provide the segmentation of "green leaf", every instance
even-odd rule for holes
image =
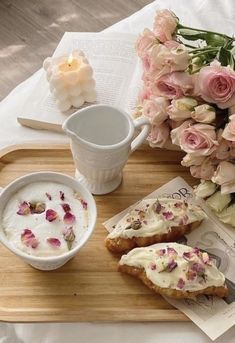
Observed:
[[[177,33],[183,37],[183,38],[194,41],[200,39],[205,40],[206,38],[207,33],[206,32],[198,31],[191,29],[185,29],[182,28],[178,29]]]
[[[213,46],[223,46],[228,43],[228,40],[226,38],[219,34],[209,33],[207,33],[205,39],[208,45]]]
[[[234,58],[230,50],[228,50],[223,47],[221,47],[218,52],[216,58],[217,56],[217,60],[218,59],[222,66],[225,66],[230,65],[234,70]]]

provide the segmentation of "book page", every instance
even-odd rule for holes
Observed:
[[[197,229],[180,239],[178,243],[200,248],[208,253],[218,268],[226,276],[226,284],[230,293],[227,298],[221,299],[217,297],[207,296],[200,296],[195,299],[185,299],[179,300],[166,297],[166,300],[184,313],[213,340],[217,338],[225,332],[235,324],[235,275],[234,271],[235,265],[235,235],[234,228],[225,227],[222,223],[218,223],[218,219],[208,209],[205,202],[201,202],[201,206],[208,216]],[[197,202],[194,197],[192,188],[180,177],[177,177],[144,198],[155,198],[159,196],[170,197],[176,199],[187,199],[188,201]],[[103,223],[108,232],[111,232],[120,219],[136,204],[133,205]]]
[[[83,51],[87,57],[94,71],[94,78],[96,82],[97,98],[97,103],[110,105],[125,109],[127,101],[127,94],[130,87],[130,83],[134,74],[138,60],[134,48],[134,43],[136,39],[136,35],[121,33],[110,32],[104,33],[75,33],[66,32],[53,55],[58,56],[65,54],[69,55],[73,50],[78,49]],[[28,117],[43,122],[48,122],[61,125],[68,115],[78,110],[74,108],[64,113],[59,111],[55,103],[55,100],[49,89],[49,85],[44,74],[25,104],[21,117]]]

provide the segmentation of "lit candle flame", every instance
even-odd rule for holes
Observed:
[[[73,61],[73,54],[71,53],[68,58],[68,64],[70,67]]]

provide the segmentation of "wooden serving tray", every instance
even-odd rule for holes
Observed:
[[[119,188],[111,194],[95,197],[98,209],[98,220],[96,229],[89,241],[73,259],[60,269],[48,272],[38,271],[25,263],[0,244],[0,320],[12,322],[54,322],[58,321],[67,322],[98,321],[186,321],[187,317],[167,303],[162,297],[155,294],[146,287],[139,281],[130,276],[122,274],[116,271],[118,259],[111,254],[104,246],[104,239],[107,233],[101,223],[124,209],[178,175],[183,177],[191,184],[196,183],[190,175],[187,169],[180,165],[182,153],[174,151],[154,150],[145,146],[133,154],[125,168],[123,182]],[[60,172],[73,176],[75,171],[71,153],[66,147],[60,146],[55,149],[31,149],[21,146],[10,149],[0,155],[0,186],[3,187],[16,178],[31,172],[48,170]]]

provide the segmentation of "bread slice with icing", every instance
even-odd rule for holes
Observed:
[[[143,247],[151,245],[155,243],[168,242],[172,242],[177,240],[186,234],[197,228],[205,217],[204,213],[200,207],[185,201],[171,199],[169,198],[159,198],[157,199],[145,199],[140,202],[125,215],[117,224],[113,231],[107,236],[105,244],[109,250],[115,253],[122,253],[127,252],[136,247]]]
[[[214,295],[222,298],[228,296],[228,290],[225,284],[225,277],[217,268],[209,256],[206,252],[201,252],[198,248],[194,248],[176,243],[161,243],[149,247],[141,248],[135,248],[127,254],[122,256],[118,267],[119,271],[129,274],[138,278],[148,287],[157,293],[166,296],[174,298],[193,298],[199,295]]]

